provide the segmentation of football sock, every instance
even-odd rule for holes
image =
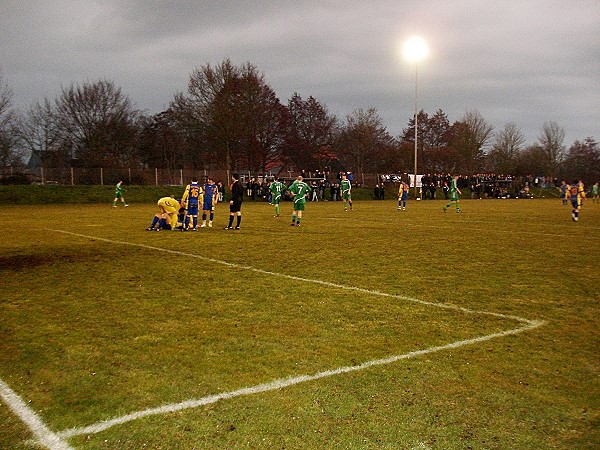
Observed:
[[[159,218],[158,217],[154,217],[152,222],[150,228],[154,228],[157,223],[159,222]]]
[[[296,216],[294,213],[292,216],[292,223],[295,223],[296,221]]]
[[[202,221],[205,222],[207,217],[206,214],[207,213],[203,213],[202,217]]]
[[[214,214],[212,211],[209,216],[209,221],[212,222],[214,218]],[[204,221],[204,218],[203,219]]]
[[[166,224],[166,219],[160,219],[159,222],[158,226],[159,228],[163,228]]]
[[[229,223],[228,227],[231,228],[233,223],[233,219],[234,219],[233,215],[230,215],[229,222]]]
[[[241,219],[241,215],[238,215],[237,218],[236,226],[239,227],[240,227]]]
[[[193,218],[193,227],[196,228],[198,224],[198,218],[199,217],[195,216]]]

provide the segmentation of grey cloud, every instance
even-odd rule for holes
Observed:
[[[15,103],[24,108],[35,100],[56,95],[61,86],[104,78],[114,80],[139,106],[152,114],[166,107],[175,92],[185,90],[191,70],[206,63],[217,64],[227,57],[237,64],[250,62],[259,67],[284,104],[295,91],[304,97],[314,96],[342,118],[357,108],[375,107],[393,135],[400,133],[412,115],[414,99],[414,69],[399,57],[398,44],[410,34],[421,33],[431,45],[431,56],[419,66],[420,106],[431,114],[441,107],[453,121],[460,119],[466,110],[476,109],[498,129],[509,121],[517,123],[532,144],[545,121],[555,120],[567,131],[567,143],[590,136],[600,138],[600,61],[599,2],[583,0],[570,4],[555,0],[489,2],[424,0],[363,2],[355,1],[132,1],[51,0],[43,3],[27,0],[7,0],[0,16],[0,69],[15,94]]]

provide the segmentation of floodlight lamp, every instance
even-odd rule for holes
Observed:
[[[404,44],[403,47],[403,56],[407,61],[416,63],[424,59],[429,54],[429,50],[425,41],[423,38],[416,36],[409,38]]]

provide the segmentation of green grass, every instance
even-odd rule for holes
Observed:
[[[81,427],[145,409],[231,391],[289,377],[312,374],[518,328],[523,324],[507,317],[464,312],[377,294],[384,293],[546,322],[543,326],[524,332],[289,386],[283,389],[232,398],[196,408],[139,419],[101,431],[67,438],[69,445],[80,449],[301,448],[377,449],[382,448],[480,449],[599,448],[600,384],[597,264],[600,247],[600,204],[586,203],[577,225],[570,220],[570,209],[556,200],[475,200],[462,202],[463,213],[442,212],[442,201],[410,202],[408,211],[395,211],[395,202],[355,201],[355,211],[345,213],[340,203],[309,203],[300,228],[289,228],[289,203],[283,204],[284,216],[273,219],[273,208],[263,203],[244,204],[242,231],[225,231],[227,205],[217,205],[215,228],[192,233],[143,231],[155,211],[152,202],[111,209],[108,204],[2,207],[0,214],[6,225],[0,232],[0,275],[4,294],[0,302],[0,376],[54,432]],[[35,448],[28,428],[0,400],[0,448]],[[70,231],[82,237],[50,230]]]
[[[114,198],[115,185],[74,185],[49,185],[30,185],[0,186],[0,205],[77,204],[105,204]],[[185,188],[182,186],[148,186],[133,185],[125,187],[124,198],[131,203],[154,203],[158,198],[174,194],[178,199]],[[373,198],[373,189],[361,188],[353,188],[353,198],[360,200],[369,200]],[[394,187],[390,186],[388,190],[388,197],[390,192],[394,191]],[[326,195],[329,197],[329,191]],[[261,202],[264,200],[256,200]]]

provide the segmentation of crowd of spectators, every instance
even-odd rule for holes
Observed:
[[[480,173],[472,176],[458,176],[457,185],[460,189],[469,191],[472,198],[507,198],[530,197],[530,187],[545,188],[559,185],[558,181],[554,178],[529,176],[517,178],[510,175],[487,173]],[[312,190],[309,201],[340,201],[340,183],[343,172],[333,173],[320,171],[308,172],[302,170],[301,174],[306,182],[311,186]],[[452,174],[437,174],[426,174],[422,176],[419,191],[420,199],[425,200],[441,199],[449,200]],[[246,195],[249,200],[259,200],[270,201],[269,183],[273,177],[265,176],[257,178],[249,178],[245,183]],[[402,180],[411,184],[408,175],[393,174],[380,176],[380,182],[373,187],[373,200],[384,200],[386,188]],[[347,177],[354,185],[354,174],[348,170]],[[287,179],[283,181],[289,181],[293,178]]]
[[[302,169],[301,174],[303,178],[311,187],[312,191],[309,198],[310,201],[341,201],[341,190],[340,185],[343,173],[345,173],[348,179],[353,182],[355,177],[351,171],[345,172],[339,172],[332,177],[330,172],[323,172],[318,170],[313,172],[307,172]],[[273,178],[271,175],[257,178],[253,177],[248,179],[245,184],[246,197],[252,201],[258,200],[271,201],[270,196],[269,185]],[[286,194],[283,199],[287,199]],[[289,182],[291,178],[288,180],[282,179]]]

